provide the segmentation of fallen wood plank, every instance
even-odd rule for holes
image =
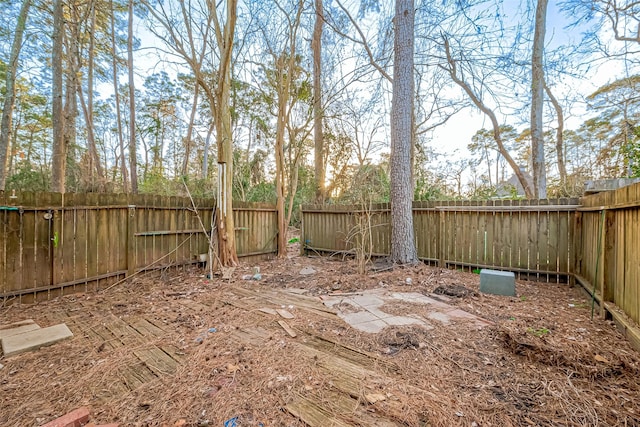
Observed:
[[[105,325],[101,324],[92,329],[90,331],[98,337],[98,341],[103,341],[100,345],[103,349],[107,347],[114,349],[124,346],[124,345],[112,332],[107,329]]]
[[[255,327],[253,328],[239,329],[232,331],[231,335],[236,338],[242,342],[247,344],[260,346],[267,342],[271,337],[271,332],[263,328],[259,327]]]
[[[71,338],[73,334],[65,324],[61,324],[39,329],[7,337],[2,340],[2,347],[5,357],[7,357],[28,351],[34,350],[44,346],[51,345],[67,338]]]
[[[147,349],[134,351],[134,354],[156,375],[166,375],[175,373],[178,362],[168,355],[162,350],[154,346]]]
[[[178,364],[183,362],[185,360],[186,356],[184,352],[175,347],[171,345],[162,345],[158,347],[163,351],[163,352],[169,356],[178,363]]]
[[[276,312],[282,317],[286,319],[292,319],[296,317],[293,314],[286,310],[282,309],[276,309]]]
[[[286,405],[285,408],[294,416],[300,419],[311,427],[351,427],[352,425],[344,422],[334,417],[317,403],[309,399],[300,396],[297,400]]]
[[[159,337],[164,335],[166,333],[156,325],[152,323],[147,319],[143,318],[138,318],[133,320],[128,324],[132,327],[142,335],[146,337]]]
[[[380,357],[374,353],[368,352],[331,339],[326,337],[314,334],[313,332],[307,331],[309,335],[305,341],[306,346],[334,355],[338,356],[343,359],[369,369],[374,369],[378,367],[382,367],[389,372],[398,372],[400,369],[398,365],[392,361]]]
[[[126,322],[114,316],[113,317],[112,321],[104,325],[110,332],[126,346],[138,344],[142,341],[143,337],[139,332],[130,326]]]
[[[120,371],[121,374],[124,378],[126,385],[131,389],[129,390],[134,390],[146,383],[155,380],[157,377],[144,363],[140,362],[133,365],[126,367]]]
[[[7,337],[35,330],[40,329],[40,326],[34,323],[29,323],[31,324],[26,324],[12,328],[0,329],[0,340]]]
[[[320,404],[320,406],[347,422],[354,423],[359,426],[394,427],[399,427],[404,425],[385,417],[380,411],[370,412],[368,407],[360,399],[356,398],[355,399],[337,391],[322,391],[322,397],[314,396],[314,400]]]
[[[294,294],[283,291],[262,290],[259,292],[241,288],[236,288],[232,290],[235,295],[255,298],[255,299],[269,302],[277,306],[283,306],[294,305],[299,308],[317,312],[328,317],[334,317],[331,315],[337,315],[337,310],[324,306],[319,298]]]
[[[287,333],[290,337],[295,338],[297,335],[295,331],[283,320],[279,320],[278,323]]]

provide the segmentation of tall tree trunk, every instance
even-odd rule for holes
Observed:
[[[560,104],[545,82],[544,89],[552,104],[556,113],[558,126],[556,130],[556,144],[555,144],[558,168],[560,179],[560,186],[564,189],[567,183],[567,174],[564,156],[564,143],[563,139],[564,129],[564,119],[563,110]]]
[[[65,144],[65,124],[63,106],[63,51],[64,21],[63,0],[55,0],[53,8],[52,61],[52,130],[53,137],[52,158],[51,191],[64,193],[65,189],[65,179],[67,150]]]
[[[546,16],[548,0],[538,0],[536,12],[534,40],[532,54],[532,77],[531,88],[532,92],[531,113],[531,137],[532,159],[533,182],[535,197],[542,199],[547,198],[546,185],[546,170],[544,150],[543,123],[544,79],[544,43],[546,27]]]
[[[78,67],[79,53],[77,50],[77,39],[68,37],[68,51],[70,52],[67,56],[68,72],[66,73],[65,86],[64,121],[64,145],[66,150],[65,167],[65,175],[68,175],[68,167],[69,161],[73,162],[77,158],[76,154],[77,142],[77,125],[76,127],[78,113],[77,94],[79,84],[77,71]],[[76,172],[73,168],[71,172]],[[67,182],[65,178],[65,187]],[[74,183],[77,184],[77,178]]]
[[[279,56],[274,58],[277,78],[277,97],[278,111],[276,125],[276,154],[276,207],[278,219],[278,257],[286,256],[287,235],[288,225],[285,207],[285,195],[286,167],[284,150],[285,144],[285,136],[291,110],[290,105],[291,85],[294,78],[296,62],[296,38],[303,7],[302,0],[299,0],[295,19],[291,22],[288,38],[289,47],[288,52],[282,52]]]
[[[118,80],[117,52],[116,48],[115,27],[115,10],[113,4],[113,0],[110,1],[111,11],[111,32],[112,64],[112,77],[114,88],[116,114],[116,118],[118,137],[118,144],[120,153],[121,161],[120,165],[123,183],[123,190],[125,193],[129,191],[129,185],[125,151],[124,148],[124,139],[122,121],[122,117],[120,96]]]
[[[104,178],[104,173],[102,167],[95,140],[94,125],[94,116],[93,99],[94,91],[93,87],[94,83],[95,41],[96,19],[96,2],[93,0],[90,4],[91,11],[90,14],[90,43],[88,53],[87,86],[87,101],[85,106],[84,99],[81,93],[79,94],[85,114],[88,137],[90,155],[92,156],[96,173],[102,186]],[[77,87],[82,88],[81,84]]]
[[[412,208],[412,188],[411,163],[413,111],[414,105],[414,23],[415,9],[413,0],[396,0],[395,5],[394,32],[394,63],[393,88],[391,112],[391,154],[390,158],[391,178],[391,262],[401,264],[417,263],[418,259],[414,236]]]
[[[216,221],[218,240],[218,256],[222,266],[233,266],[238,264],[235,234],[235,228],[232,209],[233,205],[232,195],[233,185],[233,150],[232,125],[230,111],[231,63],[237,13],[237,0],[227,0],[226,21],[223,28],[219,23],[215,3],[213,4],[214,22],[220,54],[220,64],[218,82],[215,93],[216,103],[214,112],[217,134],[218,164],[218,196],[216,210]]]
[[[204,181],[208,176],[209,154],[211,136],[213,132],[216,124],[212,121],[208,129],[207,134],[205,140],[203,152],[202,171],[201,177]]]
[[[194,99],[191,112],[187,130],[187,134],[185,139],[184,156],[181,173],[185,177],[188,173],[188,169],[190,153],[190,149],[192,144],[193,129],[195,121],[199,96],[199,92],[200,86],[196,83],[194,89]]]
[[[131,188],[131,192],[136,195],[138,191],[137,162],[136,137],[135,102],[134,68],[133,63],[133,0],[129,0],[128,5],[128,34],[127,39],[128,61],[129,95],[129,108],[130,112],[129,123],[129,145]]]
[[[87,72],[87,97],[86,102],[83,91],[82,81],[77,82],[77,93],[84,116],[87,133],[88,150],[90,162],[89,172],[91,176],[92,186],[95,190],[96,184],[93,179],[94,169],[98,179],[98,188],[104,184],[104,175],[95,140],[93,117],[93,80],[95,49],[95,31],[96,21],[95,2],[91,1],[89,5],[90,10],[89,15],[90,26],[89,33],[89,42]],[[81,67],[81,58],[77,49],[77,66],[75,74],[79,75],[79,70]],[[80,22],[78,22],[75,36],[79,38],[80,30]]]
[[[22,4],[16,25],[9,61],[7,64],[5,90],[6,95],[3,103],[2,116],[0,127],[0,191],[4,191],[9,170],[8,167],[8,160],[10,155],[13,112],[15,107],[16,93],[15,82],[17,73],[18,61],[22,45],[24,31],[28,14],[31,4],[31,0],[24,0]]]
[[[278,71],[279,75],[278,80],[279,80],[278,113],[276,127],[276,140],[275,144],[276,172],[275,180],[276,188],[276,204],[278,227],[278,237],[277,244],[279,257],[286,257],[286,241],[287,243],[286,233],[287,227],[285,209],[285,164],[284,149],[286,121],[286,107],[288,100],[289,87],[287,83],[289,80],[284,81],[284,69]]]
[[[325,175],[324,152],[323,122],[322,89],[322,38],[324,18],[323,0],[315,0],[315,22],[312,41],[313,61],[313,92],[314,96],[313,101],[314,127],[314,159],[315,167],[316,199],[316,203],[324,203],[325,195]]]

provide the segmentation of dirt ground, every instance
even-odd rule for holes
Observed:
[[[65,321],[75,337],[46,348],[0,360],[0,426],[39,426],[76,408],[87,405],[96,424],[118,422],[123,426],[302,426],[306,425],[488,426],[640,426],[640,357],[610,322],[591,316],[590,301],[581,288],[517,280],[517,298],[480,294],[478,274],[422,265],[358,275],[355,261],[338,257],[301,257],[293,244],[287,258],[241,265],[226,278],[207,279],[201,267],[133,278],[106,291],[89,291],[38,304],[0,307],[0,325],[31,318],[43,327]],[[390,291],[443,295],[447,302],[490,323],[481,329],[471,322],[431,323],[429,329],[419,325],[389,327],[378,333],[361,332],[322,306],[320,296],[349,295],[378,287]],[[419,313],[426,308],[396,302],[385,309],[396,314]],[[286,320],[267,309],[285,309],[294,316]],[[246,280],[256,269],[260,268],[261,280]],[[297,337],[290,336],[278,321],[285,323]]]

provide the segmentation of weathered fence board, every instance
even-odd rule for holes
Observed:
[[[640,323],[640,182],[614,191],[587,196],[581,199],[582,207],[578,209],[578,215],[576,225],[578,235],[575,243],[576,249],[576,276],[586,288],[596,291],[596,298],[607,304],[612,302],[636,323]]]
[[[415,202],[413,211],[416,245],[419,258],[445,266],[456,266],[470,269],[484,267],[510,269],[522,275],[526,274],[550,281],[566,280],[571,274],[574,224],[578,199],[562,199],[547,201],[447,201]],[[306,206],[302,208],[303,228],[301,239],[306,250],[337,252],[353,252],[354,241],[342,237],[352,235],[357,223],[357,216],[371,215],[372,253],[380,255],[389,254],[390,248],[389,205],[376,205],[367,208],[348,206]]]
[[[215,200],[195,199],[202,225],[188,198],[117,194],[66,194],[25,192],[16,194],[15,198],[0,192],[0,298],[25,302],[51,298],[70,292],[94,290],[139,271],[196,263],[200,254],[208,252],[209,242],[203,228],[210,234]],[[266,255],[277,251],[277,225],[275,207],[268,205],[238,204],[238,209],[234,208],[239,256]]]

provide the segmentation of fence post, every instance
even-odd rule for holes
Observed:
[[[615,251],[617,235],[616,234],[616,212],[611,210],[606,210],[605,213],[603,248],[601,264],[603,268],[602,301],[607,302],[614,301],[615,289],[616,267],[615,263],[616,257]]]
[[[304,206],[302,205],[301,204],[300,209],[301,215],[300,220],[301,218],[300,236],[299,238],[300,256],[304,256],[305,254],[305,228],[304,224],[305,220],[305,215]],[[278,240],[276,238],[276,245]]]
[[[136,259],[135,254],[135,242],[136,224],[135,205],[128,205],[127,230],[127,277],[134,274],[136,265],[135,264]]]
[[[573,244],[572,259],[570,260],[572,272],[573,273],[570,277],[570,285],[576,285],[575,275],[583,276],[582,265],[582,261],[584,253],[584,250],[582,242],[582,234],[583,212],[576,210],[574,220]]]
[[[437,251],[438,265],[441,269],[445,267],[444,242],[445,240],[443,236],[445,225],[445,211],[440,209],[439,214],[439,221],[437,222],[438,226],[436,231],[437,233]]]

